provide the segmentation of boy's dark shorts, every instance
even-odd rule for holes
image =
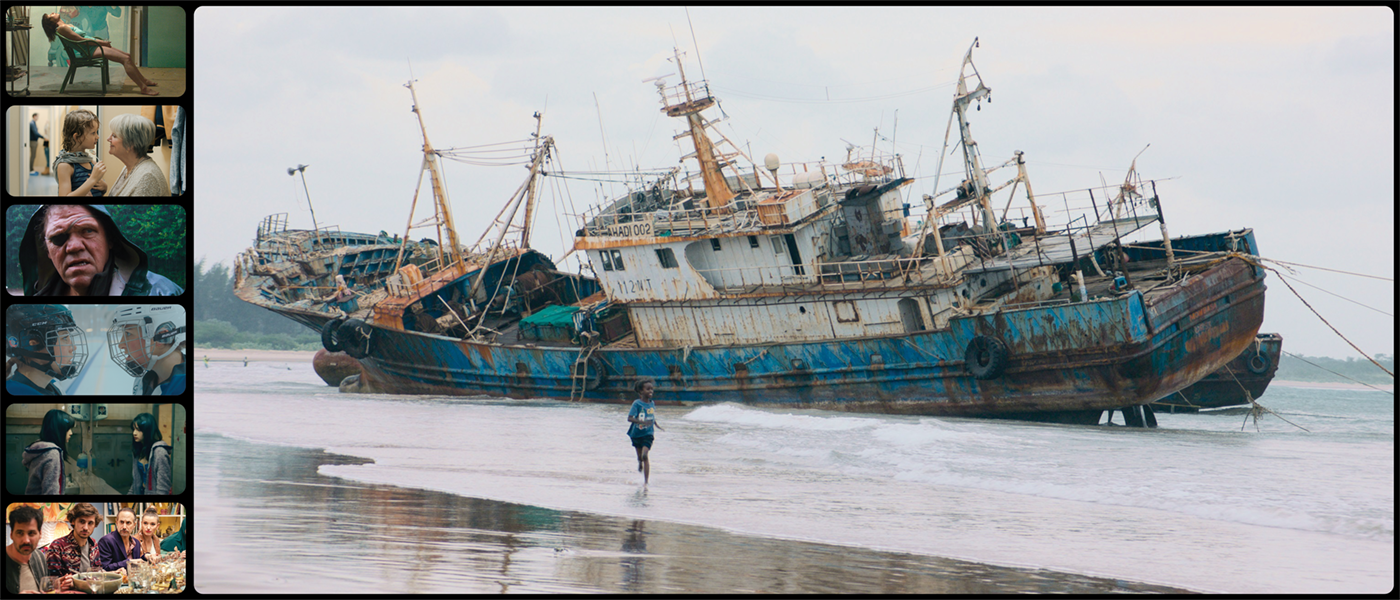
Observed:
[[[646,435],[648,436],[634,437],[630,438],[634,447],[644,447],[651,448],[654,439],[654,435]]]

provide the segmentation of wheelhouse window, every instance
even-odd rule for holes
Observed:
[[[673,250],[669,248],[656,249],[657,256],[662,268],[671,269],[678,268],[678,264],[675,257]]]
[[[620,250],[611,250],[612,260],[614,270],[619,271],[625,270],[623,261]]]
[[[711,238],[710,240],[711,246],[713,251],[718,252],[722,250],[721,242],[719,238]]]
[[[601,260],[604,271],[614,271],[610,251],[605,249],[600,251]]]

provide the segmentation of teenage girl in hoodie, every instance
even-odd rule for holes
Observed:
[[[63,410],[53,409],[45,414],[41,426],[40,439],[25,449],[22,461],[28,472],[28,482],[24,493],[40,495],[63,495],[65,486],[65,472],[66,444],[71,436],[75,421]]]
[[[163,440],[154,416],[149,413],[141,413],[132,420],[133,441],[132,448],[134,457],[131,487],[127,495],[169,495],[171,488],[171,446]]]

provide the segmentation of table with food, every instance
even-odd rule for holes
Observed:
[[[72,576],[72,590],[92,594],[174,594],[184,591],[186,583],[186,560],[181,554],[153,563],[140,559],[132,559],[126,568],[108,572],[95,572],[77,573]]]

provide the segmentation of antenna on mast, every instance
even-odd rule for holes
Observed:
[[[703,67],[703,62],[700,55],[698,45],[690,15],[689,16],[688,5],[685,9],[688,24],[692,38],[692,43],[697,55],[697,63],[701,71],[702,79],[707,81]]]

